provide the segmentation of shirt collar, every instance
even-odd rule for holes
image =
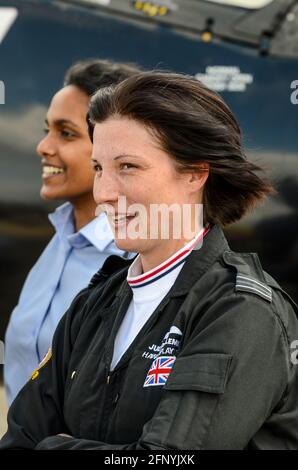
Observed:
[[[104,251],[110,244],[114,242],[114,236],[106,215],[105,213],[102,213],[94,219],[89,223],[80,229],[80,233],[92,244],[100,251]]]
[[[49,220],[54,227],[57,233],[62,239],[67,237],[69,235],[75,233],[74,222],[73,211],[73,207],[71,203],[68,202],[56,208],[54,212],[48,215]]]
[[[58,235],[63,242],[75,247],[81,247],[87,243],[92,245],[100,252],[104,251],[114,240],[114,237],[106,216],[103,212],[86,225],[76,232],[74,222],[74,214],[73,216],[74,209],[71,203],[67,202],[58,208],[48,216]]]
[[[127,279],[129,286],[134,289],[143,287],[155,283],[168,276],[180,266],[185,263],[186,260],[190,255],[194,248],[199,249],[203,242],[203,238],[209,232],[209,226],[201,230],[194,239],[189,242],[183,247],[176,252],[169,258],[149,271],[145,273],[142,272],[142,268],[140,256],[137,257],[129,268]]]

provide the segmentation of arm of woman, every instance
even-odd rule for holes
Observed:
[[[64,422],[62,406],[63,402],[65,380],[67,372],[67,366],[71,353],[73,342],[78,330],[84,309],[88,290],[84,289],[75,298],[66,314],[61,318],[53,339],[53,346],[39,366],[33,373],[31,378],[18,394],[8,411],[8,430],[0,442],[0,449],[32,449],[47,436],[60,433],[69,434]]]
[[[47,365],[43,368],[44,379],[28,385],[11,409],[9,437],[16,428],[21,439],[11,439],[21,446],[28,443],[28,433],[30,433],[29,443],[36,444],[36,449],[153,450],[180,449],[244,449],[262,426],[275,408],[281,404],[286,396],[290,382],[297,379],[297,372],[290,362],[288,338],[277,314],[269,303],[255,296],[236,293],[220,300],[205,313],[203,323],[199,322],[178,356],[164,389],[165,392],[151,420],[146,423],[138,441],[129,444],[117,445],[62,435],[61,433],[69,434],[63,427],[63,419],[59,405],[53,395],[63,393],[61,381],[61,358],[58,352],[63,342],[62,330],[66,325],[61,324],[55,339],[52,366]],[[34,414],[26,417],[21,409],[30,400],[34,405]],[[284,303],[292,320],[294,313],[290,306]],[[12,416],[17,416],[19,421],[12,423]],[[294,433],[289,422],[289,434]]]

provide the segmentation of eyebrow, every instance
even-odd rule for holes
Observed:
[[[119,155],[115,157],[114,156],[114,160],[117,160],[123,158],[128,158],[126,157],[133,158],[142,158],[136,155],[126,154],[121,154]]]
[[[55,126],[72,125],[74,127],[79,128],[79,126],[72,121],[71,120],[63,119],[56,119],[58,120],[54,120],[53,123]],[[49,123],[47,119],[45,119],[46,126],[47,125],[49,125]]]
[[[122,158],[134,158],[139,159],[142,157],[135,155],[125,154],[121,154],[117,156],[112,160],[118,160]],[[91,161],[95,163],[99,163],[98,162],[95,158],[92,158]]]

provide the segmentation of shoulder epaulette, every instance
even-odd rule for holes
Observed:
[[[236,279],[235,291],[249,291],[257,294],[269,301],[272,302],[272,289],[259,281],[253,278],[244,276],[239,274],[237,274]]]
[[[257,254],[253,253],[237,253],[230,251],[224,251],[223,258],[226,264],[235,268],[236,274],[235,291],[249,292],[259,296],[271,303],[272,301],[272,290],[266,282],[264,274]]]

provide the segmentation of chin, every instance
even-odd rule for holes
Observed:
[[[65,194],[57,192],[44,187],[42,187],[40,191],[40,197],[44,200],[62,200],[67,199]]]
[[[40,193],[40,197],[44,200],[54,200],[62,198],[58,196],[57,195],[45,190],[41,190]]]
[[[120,250],[137,253],[140,251],[141,245],[139,241],[138,243],[138,240],[127,239],[115,238],[115,243],[118,249],[119,248]]]

